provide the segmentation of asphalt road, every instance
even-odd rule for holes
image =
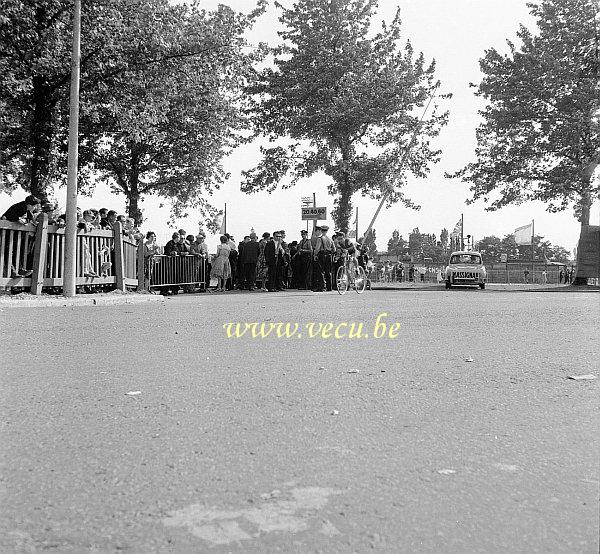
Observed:
[[[598,374],[600,294],[506,292],[449,290],[328,294],[208,294],[170,298],[163,304],[62,308],[3,308],[0,314],[2,341],[0,384],[0,552],[303,552],[450,552],[597,553],[598,547],[598,381],[569,381],[567,375]],[[300,338],[227,338],[224,322],[298,322]],[[339,334],[348,329],[339,323],[363,322],[365,338],[309,338],[309,322],[333,323]],[[387,312],[386,324],[401,323],[396,338],[373,338],[373,324],[380,313]]]

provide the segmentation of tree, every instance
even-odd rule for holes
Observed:
[[[174,6],[167,0],[96,0],[83,3],[82,23],[80,156],[80,192],[89,191],[96,174],[90,164],[94,160],[105,179],[109,170],[114,177],[115,186],[127,193],[130,213],[140,219],[135,188],[138,175],[163,183],[168,197],[177,186],[176,211],[187,203],[206,203],[195,194],[208,181],[219,183],[223,176],[219,159],[235,141],[232,136],[238,131],[241,111],[235,91],[248,76],[247,62],[253,55],[246,55],[242,35],[248,24],[263,8],[265,0],[259,0],[257,10],[245,18],[223,7],[210,15],[199,9],[198,4]],[[66,176],[67,126],[70,71],[72,2],[68,0],[40,0],[34,3],[0,0],[0,169],[5,176],[6,188],[19,186],[43,198],[50,184],[63,181]],[[152,142],[161,153],[139,142],[153,133]],[[113,167],[124,156],[131,162]],[[141,158],[141,165],[136,167],[135,158]],[[170,132],[174,121],[179,124]]]
[[[357,193],[375,198],[389,192],[388,204],[399,200],[409,207],[417,208],[401,191],[408,170],[421,178],[428,173],[430,164],[439,161],[440,151],[432,148],[430,143],[447,121],[447,113],[438,113],[437,106],[419,125],[420,112],[438,85],[434,77],[435,63],[427,65],[422,54],[415,55],[410,41],[400,48],[401,29],[399,12],[390,24],[376,31],[371,24],[377,0],[297,0],[289,10],[276,3],[281,10],[280,21],[285,28],[280,33],[284,44],[273,50],[274,64],[262,71],[258,85],[248,89],[256,98],[256,130],[275,145],[261,148],[262,159],[256,167],[244,172],[243,191],[274,190],[287,174],[291,180],[283,186],[292,186],[300,179],[322,171],[331,179],[327,189],[335,198],[333,217],[337,227],[346,233],[352,209],[352,194]],[[412,134],[419,129],[412,149],[403,164],[403,156],[410,144]]]
[[[422,256],[423,252],[423,235],[420,233],[419,228],[414,228],[412,232],[409,235],[408,244],[411,256],[416,260],[420,260]]]
[[[520,48],[508,41],[509,53],[503,56],[495,49],[489,49],[479,63],[485,76],[475,93],[489,103],[481,113],[484,121],[477,129],[477,160],[450,177],[460,177],[471,184],[472,202],[481,198],[490,203],[486,209],[495,210],[509,204],[538,199],[548,204],[548,211],[561,211],[574,204],[576,215],[582,226],[588,225],[592,200],[599,195],[599,180],[592,177],[600,161],[600,99],[598,89],[600,63],[598,41],[599,33],[598,4],[593,0],[543,0],[528,5],[539,26],[535,35],[523,26],[519,29]]]
[[[477,248],[482,255],[484,264],[493,263],[500,261],[500,255],[503,251],[502,244],[502,240],[498,237],[492,235],[490,236],[486,236],[479,240]]]
[[[376,244],[376,230],[372,228],[363,238],[363,244],[370,259],[372,259],[378,252]]]
[[[446,251],[448,247],[449,235],[449,231],[445,228],[441,230],[440,237],[440,241],[442,248]]]
[[[391,238],[389,239],[387,249],[388,254],[397,256],[401,256],[404,252],[407,246],[406,242],[399,233],[398,230],[394,230]]]
[[[262,3],[247,18],[222,5],[215,12],[207,13],[196,6],[163,6],[158,14],[161,18],[161,26],[144,39],[159,63],[136,66],[136,52],[126,62],[130,69],[113,77],[111,87],[96,102],[97,108],[88,119],[89,127],[95,129],[94,170],[99,170],[114,192],[126,194],[129,215],[141,224],[142,214],[138,204],[145,194],[157,195],[172,200],[173,215],[182,216],[185,208],[193,207],[214,221],[217,212],[203,195],[219,187],[227,177],[221,165],[221,159],[244,139],[243,132],[249,125],[243,112],[243,87],[252,78],[254,61],[260,58],[260,51],[247,50],[243,34],[263,9]]]
[[[39,197],[45,198],[50,184],[66,178],[66,167],[71,45],[73,4],[68,0],[41,0],[34,2],[15,2],[11,0],[0,0],[0,170],[4,175],[6,188],[12,190],[19,186]],[[101,76],[109,72],[121,69],[118,62],[122,48],[136,43],[132,29],[136,20],[138,6],[147,4],[141,0],[124,3],[114,0],[98,0],[93,2],[85,2],[82,17],[81,87],[82,93],[102,82]],[[80,153],[80,165],[86,164],[86,153],[84,149]],[[86,111],[83,103],[80,110]]]

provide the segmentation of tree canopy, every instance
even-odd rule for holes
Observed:
[[[214,215],[201,192],[220,184],[225,176],[219,160],[240,140],[245,123],[241,92],[252,76],[251,65],[261,52],[247,48],[242,35],[264,8],[264,0],[258,0],[257,8],[245,17],[222,5],[214,13],[200,9],[198,1],[174,6],[167,0],[96,0],[82,3],[80,166],[79,191],[89,191],[99,175],[127,196],[130,215],[141,218],[137,200],[148,191],[172,199],[176,213],[191,205]],[[0,0],[0,164],[4,188],[13,189],[18,186],[44,198],[49,185],[65,181],[66,167],[71,44],[72,2],[65,0],[41,0],[34,3]]]
[[[139,65],[137,52],[132,52],[126,62],[129,69],[112,77],[110,87],[92,102],[96,109],[87,118],[88,127],[94,130],[93,167],[113,189],[127,197],[129,215],[141,222],[140,200],[145,195],[152,194],[171,200],[174,215],[182,217],[185,208],[194,208],[213,221],[217,212],[208,202],[206,196],[223,183],[227,176],[221,165],[222,158],[249,135],[244,96],[244,87],[253,77],[253,64],[261,55],[261,50],[248,49],[243,34],[263,9],[261,2],[258,8],[248,16],[237,14],[224,5],[214,12],[201,11],[197,4],[163,7],[160,27],[151,29],[144,39],[157,63]]]
[[[439,83],[435,78],[435,63],[426,63],[423,54],[416,54],[408,40],[401,46],[401,23],[399,11],[390,24],[383,23],[381,29],[375,29],[372,22],[377,4],[376,0],[297,0],[290,10],[276,3],[281,12],[280,21],[284,29],[279,34],[284,43],[273,50],[273,64],[261,73],[258,84],[248,89],[256,100],[256,133],[266,136],[272,145],[261,148],[262,158],[258,166],[245,172],[242,191],[274,190],[282,181],[285,187],[294,185],[300,179],[323,171],[330,179],[328,190],[335,198],[334,220],[341,230],[347,231],[352,208],[351,199],[354,192],[377,199],[387,192],[389,202],[401,201],[411,207],[416,207],[401,191],[408,170],[421,178],[428,173],[430,164],[438,161],[440,153],[430,143],[447,121],[447,112],[440,112],[437,105],[419,125],[420,112]],[[417,128],[414,146],[402,164],[403,156]]]
[[[484,78],[477,87],[476,95],[486,100],[487,105],[481,113],[483,120],[477,130],[476,160],[455,174],[471,184],[472,202],[482,198],[488,205],[487,210],[495,210],[512,203],[536,200],[546,203],[548,211],[560,211],[573,204],[581,224],[589,224],[590,201],[598,197],[599,181],[591,176],[600,161],[599,15],[597,2],[593,0],[544,0],[528,5],[539,27],[534,34],[522,25],[518,31],[519,45],[508,42],[509,53],[503,55],[492,47],[479,62]]]
[[[13,189],[20,186],[38,196],[45,197],[47,188],[51,182],[66,177],[66,145],[72,34],[72,2],[65,0],[41,0],[34,2],[17,2],[10,0],[0,0],[0,167],[6,188]],[[81,62],[83,82],[87,83],[91,76],[103,72],[117,57],[111,38],[113,34],[127,36],[124,32],[124,18],[116,0],[100,0],[86,3],[82,16],[82,32],[86,38],[82,44]],[[127,4],[135,14],[134,1]]]

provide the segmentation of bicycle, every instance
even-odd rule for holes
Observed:
[[[360,266],[355,258],[351,258],[346,250],[344,253],[344,264],[338,268],[336,275],[336,287],[339,294],[343,296],[352,286],[359,295],[366,289],[367,281],[365,270]],[[352,264],[349,263],[352,259]]]

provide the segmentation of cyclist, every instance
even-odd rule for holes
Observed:
[[[355,276],[359,263],[357,257],[357,251],[355,246],[352,241],[347,238],[344,233],[340,231],[337,233],[338,237],[338,243],[337,247],[341,253],[342,260],[344,259],[346,252],[348,255],[348,268],[350,275]]]

